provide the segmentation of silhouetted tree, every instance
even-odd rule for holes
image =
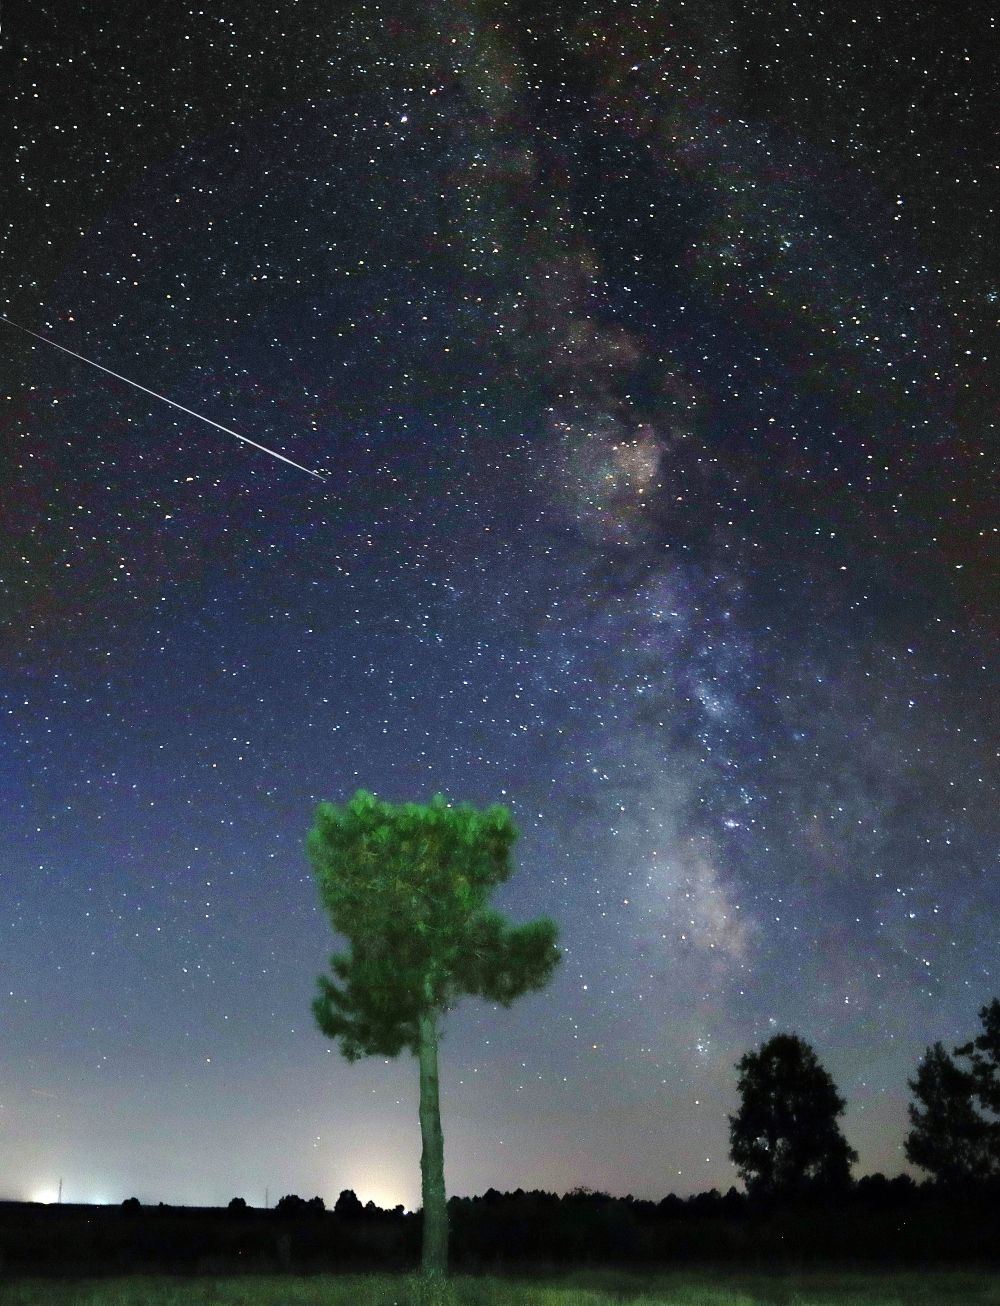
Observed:
[[[335,1204],[334,1212],[338,1217],[349,1218],[357,1218],[363,1215],[364,1211],[363,1205],[352,1190],[342,1190]]]
[[[974,1084],[974,1090],[982,1108],[1000,1116],[1000,999],[994,998],[989,1004],[980,1009],[979,1016],[984,1032],[969,1043],[955,1049],[955,1055],[969,1058]]]
[[[448,1231],[438,1084],[438,1041],[441,1016],[463,995],[479,995],[507,1006],[519,996],[546,983],[559,959],[556,925],[546,918],[516,927],[487,905],[491,891],[511,876],[510,850],[517,833],[508,811],[498,805],[481,812],[467,805],[451,806],[439,795],[427,805],[392,805],[360,790],[347,805],[319,804],[307,845],[322,900],[335,930],[347,937],[351,950],[331,957],[334,980],[321,975],[313,1008],[320,1030],[339,1041],[342,1054],[351,1062],[367,1055],[395,1056],[407,1047],[419,1062],[423,1226],[422,1271],[429,1278],[446,1275]]]
[[[286,1194],[280,1198],[275,1207],[276,1212],[283,1215],[300,1215],[304,1213],[307,1207],[305,1200],[296,1194]]]
[[[790,1195],[812,1184],[832,1186],[848,1184],[850,1164],[858,1158],[841,1133],[837,1120],[847,1105],[807,1042],[792,1034],[778,1034],[763,1044],[759,1051],[748,1053],[737,1063],[741,1104],[736,1116],[730,1116],[730,1156],[752,1194]]]
[[[939,1041],[928,1047],[913,1079],[907,1082],[916,1100],[908,1106],[911,1129],[903,1145],[907,1158],[942,1183],[953,1185],[979,1182],[1000,1176],[1000,1122],[995,1118],[1000,1112],[1000,1000],[995,999],[979,1013],[984,1032],[971,1042],[954,1049],[954,1056],[968,1060],[968,1066],[959,1065]]]
[[[236,1213],[244,1212],[248,1209],[246,1199],[241,1196],[236,1196],[229,1201],[227,1210]]]

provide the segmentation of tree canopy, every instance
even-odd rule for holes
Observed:
[[[979,1011],[984,1032],[949,1055],[940,1041],[928,1047],[913,1079],[908,1081],[915,1100],[907,1106],[911,1128],[904,1145],[907,1158],[944,1184],[965,1184],[1000,1177],[1000,1059],[1000,1000],[996,999]],[[968,1064],[960,1065],[954,1058],[961,1058]]]
[[[850,1164],[858,1158],[842,1134],[838,1121],[846,1106],[828,1072],[823,1068],[809,1044],[794,1034],[776,1034],[756,1051],[745,1054],[737,1064],[741,1104],[735,1116],[730,1116],[730,1155],[748,1189],[755,1194],[790,1195],[810,1185],[837,1186],[849,1182]]]
[[[499,805],[480,811],[467,804],[452,805],[439,795],[428,804],[391,804],[361,790],[347,804],[320,803],[306,843],[321,897],[334,929],[348,939],[349,949],[332,955],[331,976],[320,976],[313,1011],[320,1030],[337,1041],[349,1062],[367,1055],[395,1056],[407,1048],[419,1059],[425,1273],[442,1274],[446,1266],[447,1220],[438,1093],[438,1021],[462,995],[476,995],[507,1005],[526,992],[543,987],[559,959],[556,925],[546,918],[515,926],[488,904],[492,891],[512,875],[511,848],[518,834],[508,811]]]

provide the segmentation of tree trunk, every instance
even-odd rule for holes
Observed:
[[[440,1116],[438,1070],[438,1012],[428,1003],[419,1018],[419,1061],[420,1083],[419,1111],[422,1143],[421,1166],[423,1216],[421,1273],[428,1277],[442,1278],[447,1275],[448,1241],[448,1223],[443,1154],[443,1135]]]

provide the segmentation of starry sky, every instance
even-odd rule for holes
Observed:
[[[308,1002],[334,943],[302,847],[315,803],[369,788],[385,798],[509,803],[519,825],[518,869],[497,900],[519,920],[544,912],[559,921],[565,958],[551,986],[507,1011],[471,1000],[449,1015],[441,1055],[448,1190],[584,1186],[654,1198],[734,1183],[726,1139],[739,1055],[781,1029],[809,1039],[849,1103],[843,1126],[865,1172],[901,1170],[907,1083],[927,1042],[971,1037],[978,1008],[998,992],[995,480],[998,268],[994,16],[980,3],[835,5],[749,0],[461,0],[175,4],[93,1],[5,13],[0,56],[14,130],[5,139],[0,309],[13,320],[325,475],[312,478],[0,322],[0,1003],[0,1196],[69,1201],[272,1202],[285,1191],[419,1204],[416,1068],[410,1058],[347,1064],[313,1027]]]

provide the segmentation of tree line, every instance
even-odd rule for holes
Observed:
[[[656,1265],[709,1264],[751,1267],[812,1264],[895,1265],[996,1263],[1000,1257],[1000,1184],[947,1188],[901,1176],[867,1175],[841,1189],[805,1187],[791,1196],[752,1195],[738,1188],[651,1200],[579,1189],[563,1194],[542,1191],[486,1192],[478,1196],[448,1198],[449,1260],[465,1272],[498,1273],[545,1266]],[[126,1208],[0,1203],[0,1256],[12,1273],[84,1275],[143,1272],[212,1274],[412,1271],[421,1258],[423,1212],[385,1211],[347,1192],[327,1211],[321,1199],[286,1196],[272,1209],[252,1208],[237,1200],[227,1207],[197,1208],[130,1202]]]

